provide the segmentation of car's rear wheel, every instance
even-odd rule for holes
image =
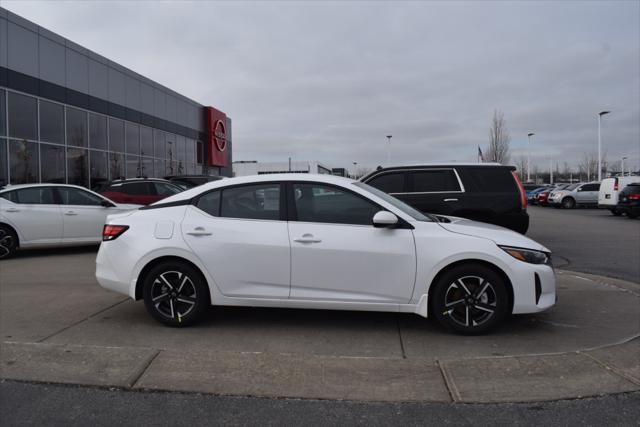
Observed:
[[[566,209],[573,209],[575,206],[575,200],[571,197],[565,197],[562,201],[562,207]]]
[[[4,259],[9,257],[13,255],[16,251],[18,246],[18,238],[15,232],[9,227],[5,225],[0,225],[0,259]]]
[[[622,212],[616,208],[612,208],[611,210],[610,208],[611,213],[615,216],[621,216],[622,214]]]
[[[188,326],[200,319],[210,304],[209,292],[205,281],[200,273],[188,264],[177,261],[162,262],[150,270],[144,279],[143,286],[143,296],[146,309],[156,320],[166,325],[174,327],[183,327]]]
[[[439,323],[448,328],[462,334],[471,335],[483,334],[495,327],[505,316],[509,309],[509,300],[505,282],[500,275],[490,268],[479,264],[469,264],[456,267],[443,275],[434,285],[433,301],[432,308]]]

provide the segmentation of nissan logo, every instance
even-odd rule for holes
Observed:
[[[214,140],[217,148],[221,152],[225,150],[227,145],[226,136],[226,131],[225,126],[222,120],[218,120],[215,125],[214,130]]]

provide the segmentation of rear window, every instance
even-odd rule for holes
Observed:
[[[411,192],[450,192],[461,191],[461,189],[456,175],[453,169],[433,169],[435,170],[414,171],[410,173],[412,181]]]
[[[127,183],[122,185],[123,192],[130,195],[148,195],[152,194],[149,183],[145,182],[135,182],[133,183]]]
[[[467,192],[489,193],[498,192],[519,192],[518,187],[510,169],[506,168],[476,167],[457,169],[462,176],[463,183]]]
[[[404,172],[395,172],[391,173],[384,173],[375,177],[367,182],[367,184],[378,189],[387,193],[400,193],[404,191]]]
[[[640,194],[640,183],[633,183],[628,185],[621,191],[621,195],[636,194]]]

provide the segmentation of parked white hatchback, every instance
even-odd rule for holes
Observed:
[[[11,256],[17,249],[54,246],[98,244],[101,240],[101,234],[107,215],[137,209],[139,205],[118,204],[96,193],[79,186],[60,184],[25,184],[10,186],[0,189],[0,259]]]
[[[508,229],[458,218],[426,216],[391,196],[363,183],[333,176],[298,174],[275,174],[228,179],[205,184],[136,211],[109,216],[97,258],[96,278],[103,287],[143,300],[148,311],[158,321],[171,326],[186,326],[197,320],[209,305],[255,306],[405,312],[435,316],[441,323],[458,332],[470,334],[483,333],[496,325],[509,313],[535,313],[552,307],[556,301],[554,272],[550,264],[549,250],[534,241]]]

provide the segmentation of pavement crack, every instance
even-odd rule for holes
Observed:
[[[132,378],[128,383],[130,388],[134,388],[140,379],[160,354],[163,350],[156,350],[154,354],[145,362],[139,372],[135,373]]]
[[[454,403],[459,402],[463,399],[462,398],[459,391],[447,369],[444,363],[436,359],[436,364],[440,371],[446,387],[448,391],[449,395],[451,399]]]
[[[585,356],[590,359],[594,361],[609,372],[618,376],[634,384],[635,385],[640,386],[640,381],[634,377],[627,374],[614,366],[608,364],[604,362],[592,355],[582,351],[578,351],[577,353]]]
[[[82,319],[64,327],[59,330],[40,339],[35,341],[37,343],[41,343],[65,331],[86,321],[112,308],[129,300],[129,297],[122,300],[103,309],[91,314],[85,318]]]
[[[396,315],[397,327],[401,352],[402,356],[403,359],[407,359],[406,352],[404,346],[400,324],[400,320],[399,315]]]

